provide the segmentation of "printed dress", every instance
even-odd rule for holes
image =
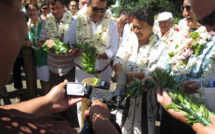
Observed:
[[[122,44],[121,44],[116,56],[114,59],[114,65],[116,64],[120,64],[123,70],[123,71],[130,72],[142,72],[146,74],[153,70],[155,70],[154,69],[159,58],[165,48],[165,44],[160,40],[156,34],[152,34],[150,38],[149,39],[149,44],[147,44],[139,48],[139,53],[138,50],[138,40],[135,34],[133,33],[132,33],[123,40]],[[136,98],[128,98],[124,100],[122,104],[125,105],[127,100],[127,102],[129,105],[127,116],[125,121],[123,121],[124,116],[122,116],[125,111],[121,110],[117,110],[117,122],[119,125],[123,124],[122,131],[123,134],[141,134],[145,132],[147,130],[149,131],[144,133],[153,134],[155,134],[155,127],[156,107],[155,94],[151,92],[147,92],[144,96],[142,95]],[[145,122],[149,125],[144,124]],[[142,114],[145,113],[147,114]]]

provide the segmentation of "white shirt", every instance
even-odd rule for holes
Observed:
[[[108,59],[104,59],[98,58],[96,60],[96,70],[103,70],[104,68],[116,54],[118,49],[118,36],[117,23],[112,20],[111,19],[110,29],[109,27],[110,33],[109,38],[107,46],[107,49],[105,50],[106,56],[107,54]],[[76,27],[77,19],[76,19],[71,23],[70,28],[66,35],[64,39],[64,43],[68,43],[69,42],[71,44],[75,44],[76,42]],[[92,36],[96,30],[97,26],[98,26],[99,22],[95,23],[93,22],[89,19],[90,27],[90,31]],[[74,58],[76,64],[77,64],[82,67],[84,67],[81,64],[81,56]]]

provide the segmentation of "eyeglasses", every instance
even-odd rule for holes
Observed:
[[[181,5],[181,9],[183,12],[185,8],[189,13],[191,10],[191,6],[187,5],[183,5],[182,7]]]
[[[197,20],[198,23],[204,26],[207,26],[205,25],[210,26],[211,26],[215,25],[215,12],[212,12],[212,13],[208,15],[202,19],[201,20]]]
[[[132,28],[133,30],[137,28],[137,30],[141,30],[143,28],[139,26],[134,26],[133,24]]]
[[[44,10],[49,10],[49,8],[41,8]]]
[[[92,11],[97,13],[98,12],[102,13],[106,12],[107,8],[101,8],[93,7],[90,5],[92,9]]]

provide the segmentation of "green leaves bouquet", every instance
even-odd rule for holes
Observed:
[[[83,70],[87,73],[91,74],[95,74],[96,78],[97,77],[95,69],[94,70],[95,66],[97,52],[96,48],[88,43],[84,43],[80,44],[76,43],[78,44],[74,44],[73,47],[76,48],[81,49],[78,51],[83,51],[82,56],[82,65],[84,66]],[[53,49],[54,50],[56,54],[60,54],[67,53],[70,49],[70,43],[66,44],[62,42],[58,39],[54,41],[53,48],[49,48],[47,43],[43,44],[43,46],[42,46],[45,51],[47,51],[51,49]]]
[[[90,44],[86,42],[87,43],[79,44],[74,44],[73,47],[77,48],[83,51],[82,56],[82,65],[84,66],[83,70],[87,73],[91,74],[95,74],[96,78],[97,77],[95,69],[96,58],[97,54],[96,48],[91,45]]]
[[[198,98],[193,95],[188,94],[183,92],[183,90],[181,86],[184,81],[177,81],[174,75],[170,75],[170,73],[166,71],[158,70],[156,70],[151,73],[151,75],[154,81],[150,80],[146,80],[144,85],[142,85],[141,81],[135,79],[133,83],[130,84],[126,91],[126,94],[128,98],[130,96],[136,98],[137,96],[142,94],[143,90],[143,88],[150,89],[156,89],[155,85],[157,85],[162,89],[167,89],[167,91],[173,102],[172,104],[166,106],[166,108],[175,110],[180,112],[184,114],[188,123],[192,124],[200,122],[201,123],[206,126],[212,125],[211,124],[210,117],[215,114],[215,113],[208,110],[205,105],[200,98]]]
[[[70,49],[70,44],[66,44],[62,42],[58,39],[56,40],[55,40],[53,44],[53,48],[48,47],[48,44],[46,43],[43,44],[42,48],[46,51],[48,51],[52,49],[54,50],[56,54],[63,54],[67,53]]]

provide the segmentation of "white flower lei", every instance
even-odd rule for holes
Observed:
[[[158,39],[157,35],[153,33],[154,34],[150,36],[149,40],[149,44],[144,45],[140,48],[139,49],[139,55],[137,61],[138,68],[137,72],[140,72],[146,64],[150,61],[149,57],[150,51],[152,47],[156,42],[157,44]],[[133,45],[131,45],[129,49],[126,49],[125,54],[126,55],[122,60],[122,70],[125,71],[126,69],[126,65],[129,58],[132,55],[133,51]],[[133,38],[130,38],[130,40],[131,42],[135,41]],[[133,32],[132,34],[134,34]],[[135,40],[137,41],[139,40]],[[134,43],[130,43],[132,44]]]
[[[40,22],[41,24],[41,20],[38,16],[37,22],[36,20],[35,28],[34,39],[31,37],[31,25],[32,21],[30,17],[28,23],[27,21],[28,31],[28,36],[29,40],[33,42],[34,41],[36,41],[33,43],[37,43],[38,41],[38,26]],[[36,50],[39,50],[41,48],[34,45],[31,46],[31,47]]]
[[[72,16],[71,12],[67,11],[69,12],[66,12],[64,13],[62,18],[59,23],[60,23],[58,27],[57,26],[55,17],[51,14],[51,13],[47,15],[46,30],[46,36],[51,39],[60,39],[68,32],[70,24],[72,20]]]
[[[193,50],[190,49],[190,46],[195,43],[197,43],[200,45],[205,45],[206,41],[207,40],[211,38],[208,34],[205,28],[206,27],[200,27],[194,32],[198,32],[200,35],[200,37],[195,41],[189,36],[190,32],[187,30],[181,31],[179,35],[175,36],[175,37],[169,45],[168,54],[174,55],[171,58],[169,55],[169,61],[172,66],[172,70],[175,72],[178,72],[182,74],[186,74],[193,66],[196,62],[196,59],[193,58],[193,61],[189,60],[190,56],[193,54]],[[189,65],[185,64],[188,59],[189,61]],[[179,37],[181,38],[178,38]]]
[[[91,36],[89,21],[88,15],[84,14],[82,14],[78,15],[77,19],[76,32],[76,41],[77,43],[81,43],[88,42],[88,43],[93,45],[96,49],[98,54],[103,54],[107,47],[107,45],[109,37],[109,29],[111,21],[111,15],[107,10],[104,16],[97,27],[96,31],[95,31],[94,35]]]

